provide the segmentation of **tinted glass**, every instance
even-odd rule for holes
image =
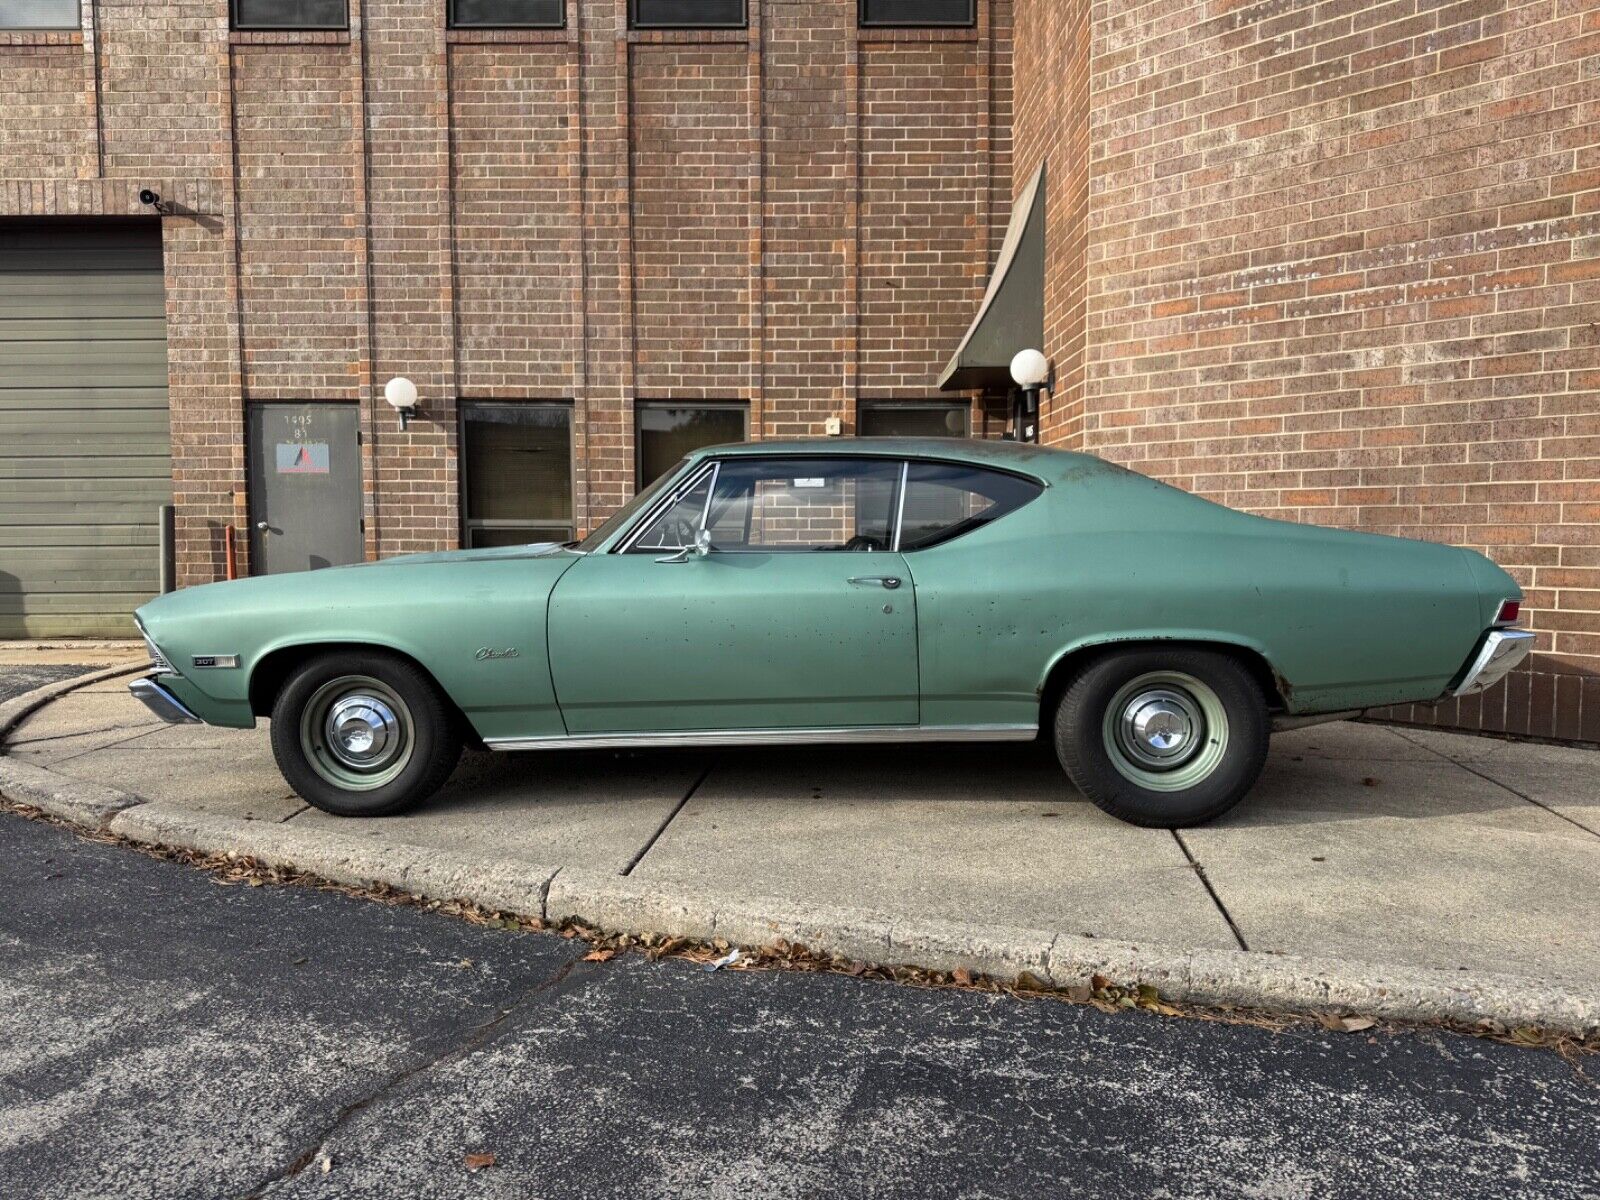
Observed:
[[[637,28],[677,28],[742,27],[746,24],[745,0],[631,0],[632,25]]]
[[[344,29],[348,27],[347,0],[233,0],[233,22],[236,29]]]
[[[784,458],[768,460],[733,459],[722,462],[707,519],[714,551],[749,551],[890,550],[901,464],[893,460]]]
[[[640,487],[652,482],[688,453],[706,446],[745,440],[745,410],[741,407],[651,404],[642,404],[637,411],[637,435]]]
[[[902,551],[922,549],[941,544],[1004,516],[1036,497],[1043,489],[1039,483],[1014,476],[956,464],[914,463],[909,464],[899,546]]]
[[[77,29],[81,25],[79,0],[0,0],[0,29]]]
[[[570,540],[573,513],[570,411],[566,406],[525,404],[463,404],[462,409],[462,466],[469,545],[519,544],[527,541]]]
[[[565,24],[565,0],[450,0],[450,26],[455,27],[526,27],[559,28]]]
[[[975,24],[975,0],[860,0],[860,24],[865,25],[915,26],[969,26]]]
[[[858,419],[858,433],[863,436],[940,437],[964,438],[969,435],[970,409],[966,404],[933,403],[881,404],[862,404]]]

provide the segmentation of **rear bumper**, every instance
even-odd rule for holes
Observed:
[[[1526,630],[1491,630],[1482,640],[1459,680],[1450,690],[1450,695],[1459,696],[1483,691],[1497,683],[1526,657],[1532,648],[1534,635]]]
[[[132,681],[129,685],[129,692],[139,700],[153,713],[163,721],[172,724],[201,723],[201,719],[152,677],[146,676]]]

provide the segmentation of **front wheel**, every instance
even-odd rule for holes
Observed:
[[[281,690],[272,711],[271,739],[276,761],[287,782],[309,803],[331,814],[346,816],[383,816],[418,804],[441,786],[459,760],[462,740],[454,714],[429,678],[411,662],[391,654],[336,652],[315,657],[292,674]]]
[[[1054,734],[1058,756],[1069,777],[1090,800],[1108,814],[1142,827],[1177,828],[1204,823],[1236,805],[1254,785],[1264,765],[1270,728],[1261,688],[1236,659],[1206,650],[1174,648],[1124,651],[1096,659],[1070,682],[1057,709]]]

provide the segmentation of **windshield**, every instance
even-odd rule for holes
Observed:
[[[688,460],[684,458],[659,476],[631,500],[595,529],[574,547],[580,552],[587,553],[594,551],[652,501],[675,479],[679,477],[684,466]]]

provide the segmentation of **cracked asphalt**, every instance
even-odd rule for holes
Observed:
[[[0,813],[0,1179],[7,1199],[297,1197],[765,1197],[898,1196],[1391,1197],[1600,1197],[1600,1091],[1557,1055],[1431,1032],[1370,1035],[1260,1029],[954,991],[928,991],[831,975],[701,970],[685,962],[578,962],[583,945],[300,888],[220,886],[204,873]],[[467,1154],[494,1154],[494,1166],[469,1174]]]
[[[6,664],[0,670],[0,703],[40,687],[81,675],[94,668],[84,665],[48,664]]]

